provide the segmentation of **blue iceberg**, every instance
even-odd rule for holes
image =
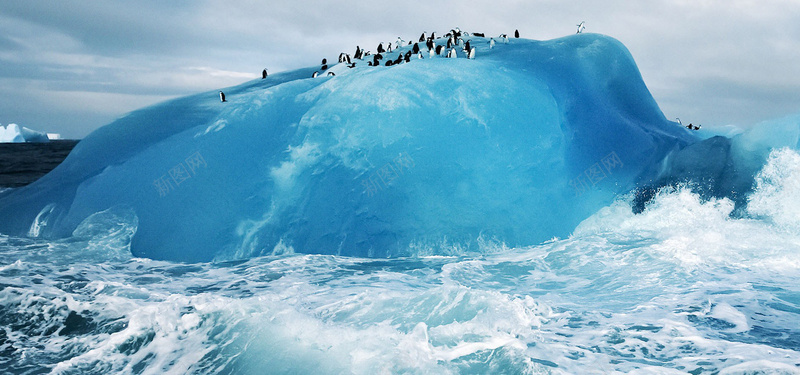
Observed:
[[[130,246],[134,256],[183,261],[200,261],[245,258],[266,254],[291,252],[380,257],[420,254],[433,248],[476,249],[487,241],[519,247],[569,235],[579,223],[623,194],[640,187],[670,184],[706,167],[696,161],[715,153],[723,170],[731,159],[729,138],[703,140],[690,131],[666,119],[646,87],[630,53],[620,42],[602,35],[580,34],[549,41],[514,39],[491,48],[486,38],[471,37],[477,58],[425,58],[394,66],[331,66],[336,75],[312,78],[314,67],[287,72],[224,89],[228,102],[220,102],[216,91],[189,96],[135,111],[85,137],[60,166],[34,184],[0,194],[0,232],[50,238],[69,237],[78,229],[124,221],[138,225]]]

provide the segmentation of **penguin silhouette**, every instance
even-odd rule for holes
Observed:
[[[221,102],[226,102],[225,94],[221,91],[220,90],[219,94]]]
[[[514,34],[515,38],[519,38],[520,36],[518,29],[517,31],[516,29]]]
[[[264,69],[262,72],[262,79],[268,78],[266,77],[268,76],[267,69]]]

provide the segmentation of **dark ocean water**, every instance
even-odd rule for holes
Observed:
[[[79,140],[58,140],[47,143],[0,143],[0,188],[25,186],[37,180],[59,165],[77,144]]]

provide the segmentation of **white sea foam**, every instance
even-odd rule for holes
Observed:
[[[483,240],[479,254],[458,253],[458,249],[423,249],[417,258],[377,259],[295,254],[285,250],[243,262],[183,264],[122,256],[136,231],[136,214],[123,208],[101,213],[84,222],[71,239],[60,241],[0,236],[0,321],[4,321],[0,365],[12,372],[35,369],[57,373],[263,373],[310,372],[367,374],[380,373],[731,373],[797,373],[800,356],[800,275],[800,239],[790,228],[792,212],[749,209],[753,217],[732,217],[733,203],[726,199],[703,200],[688,187],[662,190],[641,214],[635,215],[624,198],[584,221],[569,238],[518,249]],[[790,203],[795,153],[774,152],[750,201],[766,207]]]

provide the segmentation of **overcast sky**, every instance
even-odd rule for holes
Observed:
[[[416,38],[423,31],[443,33],[454,27],[494,35],[520,30],[521,37],[542,40],[573,34],[579,21],[586,21],[586,31],[609,35],[622,41],[631,51],[651,92],[667,117],[710,126],[732,124],[745,127],[761,121],[800,113],[800,0],[617,0],[417,1],[311,1],[303,0],[281,1],[160,1],[74,1],[2,0],[0,4],[0,124],[14,123],[41,131],[58,132],[69,138],[79,138],[133,110],[178,96],[235,85],[259,77],[264,66],[274,73],[318,64],[322,57],[335,58],[341,50],[352,54],[356,44],[374,51],[377,42]]]

